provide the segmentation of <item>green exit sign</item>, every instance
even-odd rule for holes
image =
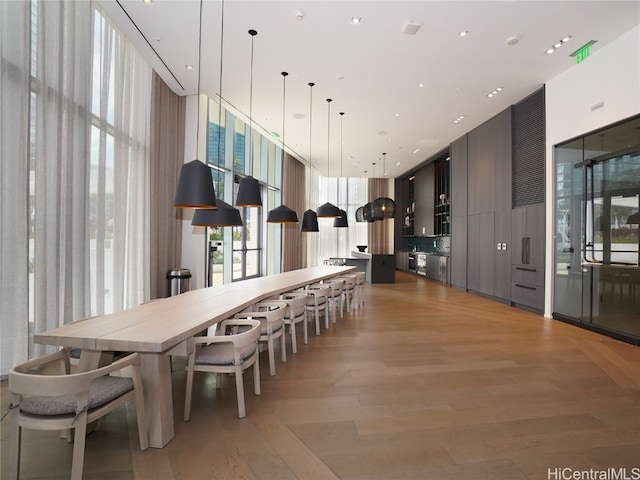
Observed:
[[[585,46],[578,50],[575,55],[577,63],[580,63],[586,59],[590,56],[590,45],[585,45]]]
[[[580,63],[585,60],[590,56],[590,50],[591,46],[597,42],[596,40],[591,40],[570,55],[576,58],[576,63]]]

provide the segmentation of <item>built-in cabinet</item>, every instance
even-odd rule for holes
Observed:
[[[544,310],[544,271],[545,213],[544,204],[536,204],[512,209],[512,242],[511,303],[536,310]]]
[[[413,182],[413,191],[415,207],[413,223],[413,231],[415,235],[422,236],[435,235],[434,224],[434,220],[435,174],[434,163],[430,163],[416,172]]]
[[[544,308],[545,211],[544,204],[544,88],[519,102],[453,142],[447,154],[428,165],[417,173],[413,185],[413,235],[429,235],[432,220],[436,238],[447,238],[449,247],[447,266],[448,281],[454,287],[484,295],[506,303],[538,311]],[[433,263],[428,271],[439,271]],[[438,178],[447,178],[445,183]]]
[[[449,266],[452,286],[466,290],[467,286],[467,217],[468,213],[467,204],[467,137],[466,135],[452,143],[451,148],[450,172],[451,194],[451,253]]]
[[[511,118],[509,109],[497,115],[467,134],[467,207],[468,211],[467,224],[468,228],[467,243],[467,289],[509,302],[511,287],[510,283],[511,261],[510,255],[511,241]]]

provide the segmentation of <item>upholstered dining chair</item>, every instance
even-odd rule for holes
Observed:
[[[274,340],[280,338],[281,362],[286,362],[285,316],[287,309],[287,303],[280,301],[269,300],[257,303],[245,311],[239,313],[234,316],[236,318],[241,318],[259,320],[261,323],[261,329],[259,342],[266,344],[268,352],[270,375],[275,376],[275,357]]]
[[[364,285],[366,282],[366,273],[361,271],[354,272],[356,282],[355,287],[355,305],[358,309],[364,305]]]
[[[331,290],[328,298],[330,313],[335,324],[338,310],[340,314],[340,318],[343,318],[344,306],[343,295],[343,291],[345,287],[345,279],[333,277],[323,281],[322,283],[330,286]]]
[[[333,278],[345,280],[345,286],[343,290],[344,301],[345,301],[348,313],[350,313],[352,306],[355,308],[355,299],[356,283],[357,279],[354,274],[344,274]]]
[[[21,446],[21,430],[25,428],[39,430],[66,430],[75,429],[72,465],[70,479],[81,480],[83,472],[85,441],[87,424],[95,421],[131,399],[135,401],[140,447],[142,451],[148,449],[148,435],[143,390],[140,373],[140,359],[137,353],[131,354],[109,365],[93,370],[70,374],[69,352],[64,349],[57,352],[33,359],[14,367],[10,370],[8,379],[9,389],[12,394],[13,434],[13,448],[15,453],[12,457],[10,471],[11,478],[19,478]],[[131,366],[132,377],[108,375],[123,370]],[[69,443],[72,438],[70,434],[68,438]]]
[[[303,329],[303,338],[304,344],[308,344],[307,308],[306,310],[308,296],[307,292],[285,292],[278,297],[277,300],[287,303],[287,308],[284,319],[285,325],[288,325],[291,338],[292,348],[292,353],[297,353],[297,337],[296,326],[298,323],[302,323]]]
[[[329,329],[329,321],[327,308],[328,298],[331,293],[331,288],[329,285],[318,283],[307,285],[305,289],[309,296],[307,307],[307,311],[312,313],[315,319],[316,335],[320,335],[320,317],[325,316],[325,328]]]
[[[214,336],[200,336],[192,337],[188,342],[188,348],[190,353],[187,366],[186,394],[185,398],[184,421],[190,421],[194,372],[229,373],[235,374],[239,418],[244,418],[246,414],[243,383],[243,371],[253,365],[254,389],[255,395],[260,395],[260,381],[258,340],[260,336],[261,322],[256,320],[231,318],[219,323]],[[220,385],[220,375],[216,386]]]

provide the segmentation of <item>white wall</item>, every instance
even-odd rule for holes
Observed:
[[[556,144],[634,115],[640,113],[640,25],[621,36],[613,42],[599,49],[595,45],[589,58],[546,83],[546,232],[546,280],[545,316],[550,317],[552,312],[554,267],[553,261],[555,245],[554,236],[555,175],[554,170],[553,148]],[[603,101],[603,106],[592,111],[591,107]]]

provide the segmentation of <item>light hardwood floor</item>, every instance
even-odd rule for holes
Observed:
[[[84,470],[86,479],[302,479],[380,480],[384,479],[505,480],[561,478],[556,469],[595,470],[640,468],[640,348],[410,275],[397,272],[395,285],[367,285],[365,308],[346,315],[317,338],[310,327],[309,345],[300,344],[296,356],[288,352],[286,365],[277,364],[277,376],[269,377],[266,351],[261,357],[262,396],[253,396],[251,370],[244,375],[248,417],[238,420],[233,377],[224,377],[221,389],[215,389],[215,375],[196,375],[191,422],[182,422],[185,380],[183,359],[174,359],[173,383],[176,436],[164,449],[138,450],[134,408],[128,407],[108,415],[87,439]],[[72,448],[54,432],[23,432],[23,478],[63,479],[69,476]],[[7,420],[2,423],[2,478],[6,478]],[[2,384],[2,412],[8,407],[6,380]]]

